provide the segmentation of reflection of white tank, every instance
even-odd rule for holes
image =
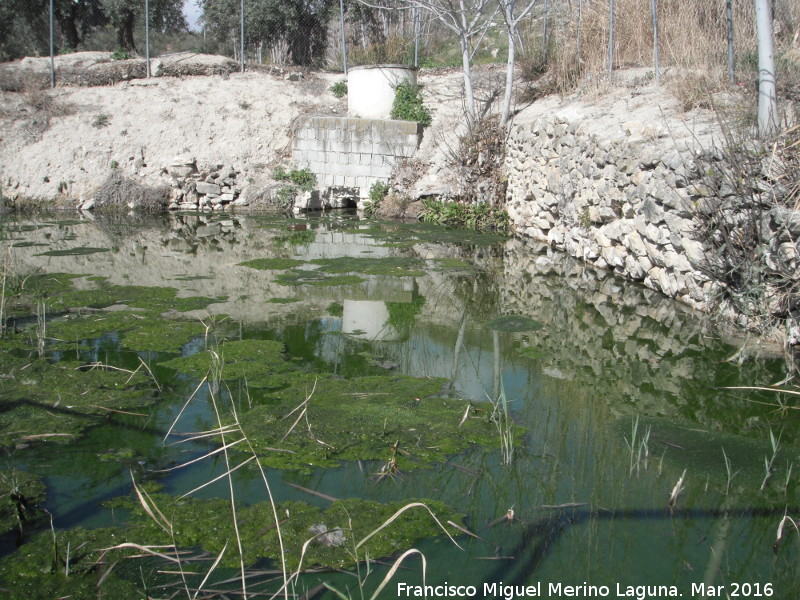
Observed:
[[[348,69],[348,113],[352,116],[376,119],[388,119],[390,115],[397,85],[403,82],[416,83],[416,68],[400,65],[367,65],[354,67]]]
[[[353,300],[345,299],[343,303],[342,331],[347,334],[360,339],[383,341],[399,341],[402,336],[394,327],[389,324],[389,312],[385,302],[368,300]]]

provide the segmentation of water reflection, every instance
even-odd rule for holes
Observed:
[[[773,508],[796,504],[796,476],[789,475],[788,489],[760,498],[752,484],[770,428],[783,431],[784,452],[776,481],[797,461],[792,423],[768,408],[721,389],[722,385],[767,383],[779,378],[780,362],[754,359],[741,366],[723,360],[734,353],[715,330],[682,306],[646,288],[632,285],[523,239],[487,245],[477,238],[458,243],[443,242],[446,233],[417,226],[379,228],[367,221],[313,219],[298,221],[261,217],[171,215],[155,225],[119,222],[38,223],[6,233],[20,269],[92,274],[116,285],[171,286],[182,296],[201,295],[226,298],[204,309],[183,314],[190,319],[226,314],[232,336],[280,340],[291,356],[310,368],[347,377],[390,372],[447,379],[451,393],[483,407],[504,389],[515,419],[527,429],[513,466],[501,468],[498,453],[468,452],[435,469],[402,470],[393,483],[375,481],[376,463],[347,463],[336,469],[273,473],[275,483],[286,481],[336,497],[366,497],[384,501],[422,496],[447,501],[466,514],[469,526],[485,540],[465,540],[465,554],[432,542],[426,546],[436,564],[435,580],[459,577],[459,583],[476,583],[505,577],[507,582],[554,581],[642,584],[646,582],[684,585],[723,576],[790,582],[797,579],[795,547],[772,562],[768,530],[774,531]],[[304,263],[293,268],[319,271],[317,259],[406,257],[420,262],[421,275],[357,273],[361,280],[344,285],[286,284],[284,266],[259,270],[240,264],[255,259],[289,259]],[[54,498],[74,494],[102,496],[101,479],[123,482],[128,472],[119,465],[94,473],[77,460],[66,466],[43,456],[29,461],[53,464]],[[630,422],[637,414],[654,427],[648,469],[630,476]],[[218,464],[212,472],[186,471],[167,480],[169,491],[184,492],[222,470]],[[156,354],[146,360],[172,387],[176,398],[191,396],[197,382],[181,375],[159,372]],[[674,516],[664,510],[677,476],[689,467],[688,485]],[[81,246],[112,249],[97,255],[48,256],[34,243],[58,250]],[[724,447],[739,472],[735,498],[725,495]],[[156,431],[174,418],[177,406],[164,401],[154,411],[151,424]],[[242,473],[240,496],[246,502],[263,500],[252,474]],[[108,336],[91,346],[92,357],[112,360],[116,337]],[[489,324],[499,316],[530,320],[538,327],[500,329]],[[162,448],[142,456],[146,464],[170,463],[184,458]],[[324,503],[293,488],[276,485],[276,498]],[[208,415],[201,408],[188,415],[195,430],[208,427]],[[88,438],[84,450],[91,457],[113,440]],[[520,520],[488,527],[512,507]],[[184,347],[184,355],[204,349],[200,337]],[[763,502],[770,505],[757,515],[741,508]],[[97,283],[83,277],[75,285],[88,289]],[[704,430],[692,438],[687,428]],[[142,446],[159,444],[154,436]]]

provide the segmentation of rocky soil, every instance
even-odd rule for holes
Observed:
[[[217,209],[225,205],[258,206],[275,202],[276,183],[270,178],[274,167],[303,168],[288,161],[293,125],[299,116],[311,114],[346,115],[347,99],[337,99],[328,88],[343,77],[337,73],[290,71],[268,68],[239,73],[237,64],[222,57],[186,53],[153,61],[151,78],[140,78],[145,72],[144,60],[111,61],[108,54],[92,52],[56,57],[57,87],[49,90],[49,59],[26,59],[0,66],[0,193],[8,200],[33,199],[64,207],[87,207],[96,199],[108,201],[146,193],[137,188],[177,187],[183,177],[212,185]],[[620,75],[619,85],[605,89],[603,95],[591,90],[566,98],[550,97],[521,108],[516,120],[522,122],[544,115],[561,114],[582,119],[587,127],[606,136],[629,135],[630,129],[646,127],[695,136],[708,142],[710,115],[705,111],[681,112],[672,97],[636,72]],[[459,173],[448,166],[458,147],[457,135],[463,128],[460,70],[421,71],[419,81],[434,118],[418,153],[401,174],[405,193],[412,197],[433,194],[457,197],[461,183]],[[502,66],[481,67],[476,76],[479,93],[488,96],[503,82]],[[177,206],[184,192],[171,194]]]

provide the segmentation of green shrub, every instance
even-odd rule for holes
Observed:
[[[113,60],[125,60],[130,58],[130,56],[122,47],[117,47],[117,49],[112,53],[110,58]]]
[[[294,169],[287,172],[282,166],[278,166],[273,171],[272,176],[274,180],[289,182],[298,187],[302,191],[311,191],[317,183],[317,179],[315,174],[307,168],[299,169]]]
[[[335,97],[340,99],[347,95],[348,91],[347,83],[344,81],[338,81],[329,88]]]
[[[424,106],[421,94],[422,86],[409,83],[410,82],[403,82],[397,85],[395,92],[395,97],[390,115],[392,119],[415,121],[426,127],[431,124],[432,118],[429,109]]]
[[[370,188],[369,195],[370,200],[374,203],[378,203],[383,200],[388,193],[390,188],[388,183],[380,182],[374,182]]]
[[[504,231],[508,228],[509,221],[508,214],[504,209],[484,202],[471,203],[445,202],[430,198],[423,200],[423,208],[421,216],[424,222],[437,224],[475,229],[494,229]]]

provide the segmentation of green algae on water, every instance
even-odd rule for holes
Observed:
[[[95,308],[102,308],[117,304],[123,304],[130,307],[161,312],[172,309],[181,312],[186,312],[205,308],[211,304],[224,301],[227,297],[205,297],[201,296],[181,297],[176,296],[178,292],[175,288],[165,287],[107,285],[101,282],[95,289],[65,291],[48,299],[49,305],[55,309],[60,309],[85,306]]]
[[[363,283],[364,279],[356,275],[349,274],[341,275],[329,275],[318,270],[307,270],[293,269],[275,276],[275,282],[280,285],[289,286],[309,285],[320,286],[339,286],[354,285]]]
[[[490,448],[499,446],[495,425],[489,421],[487,413],[474,410],[467,401],[438,396],[447,380],[398,375],[362,377],[347,379],[332,375],[303,374],[292,378],[290,386],[269,395],[266,402],[239,415],[244,433],[262,456],[262,462],[269,466],[307,470],[312,467],[333,467],[343,460],[375,460],[387,462],[395,459],[399,470],[410,469],[443,461],[475,444]],[[292,426],[302,411],[304,420]],[[473,416],[459,425],[465,414]],[[277,447],[281,452],[269,451]]]
[[[253,269],[262,270],[284,270],[294,268],[305,263],[304,261],[295,259],[276,257],[273,258],[260,258],[238,263],[239,266],[245,266]]]
[[[355,273],[370,275],[380,275],[421,277],[426,274],[424,261],[414,257],[386,257],[382,258],[370,257],[343,257],[313,259],[310,263],[320,265],[319,270],[332,274]]]
[[[86,255],[104,252],[109,252],[110,248],[82,247],[75,247],[71,248],[58,250],[52,250],[40,253],[38,256],[49,256],[53,257],[66,256],[77,256]]]
[[[297,500],[276,505],[288,568],[298,568],[303,545],[316,534],[310,528],[322,525],[329,531],[340,530],[333,541],[312,541],[308,546],[302,566],[321,566],[335,568],[344,568],[354,565],[353,546],[377,529],[399,510],[414,501],[386,503],[351,498],[335,501],[325,510]],[[220,499],[179,499],[160,493],[149,496],[172,524],[176,540],[181,547],[201,547],[217,556],[234,537],[229,500]],[[382,558],[411,547],[422,539],[445,535],[427,511],[421,507],[413,507],[403,512],[398,518],[368,541],[363,549],[372,559]],[[280,551],[272,507],[267,501],[248,506],[236,506],[237,522],[242,544],[245,565],[252,565],[265,558],[279,563]],[[154,524],[135,498],[121,498],[110,501],[107,505],[132,510],[133,519],[126,535],[153,544],[171,542],[160,527]],[[435,514],[441,523],[451,522],[462,523],[462,517],[445,504],[437,501],[425,500],[424,504]],[[237,552],[227,552],[221,564],[231,567],[238,566]],[[457,534],[456,529],[448,525],[448,533]]]
[[[90,426],[98,424],[116,412],[146,414],[155,397],[154,383],[143,371],[133,372],[74,361],[54,363],[41,358],[33,359],[3,353],[0,357],[0,367],[6,376],[0,380],[0,446],[8,446],[22,442],[41,441],[64,443]]]
[[[494,318],[486,324],[489,329],[508,333],[517,332],[536,331],[542,329],[543,325],[540,321],[535,320],[528,317],[517,315],[509,315]]]
[[[5,534],[15,530],[24,529],[29,521],[36,517],[36,506],[46,499],[45,486],[41,478],[37,475],[14,469],[0,471],[0,534]]]
[[[123,556],[133,554],[132,550],[104,553],[103,550],[129,540],[121,528],[103,528],[90,530],[76,528],[66,531],[43,531],[35,535],[13,553],[0,559],[0,587],[13,591],[14,597],[34,600],[38,599],[69,598],[83,599],[94,598],[140,598],[139,584],[139,570],[130,574],[130,581],[119,576],[125,569],[125,560],[112,569],[108,568]],[[105,559],[103,566],[97,563],[102,555]]]
[[[291,376],[299,368],[285,359],[283,344],[268,340],[249,340],[223,341],[215,350],[222,363],[222,378],[226,381],[245,379],[250,388],[278,388],[286,386]],[[184,357],[179,357],[160,364],[164,366],[199,377],[206,376],[211,368],[213,358],[210,352],[200,352]]]

